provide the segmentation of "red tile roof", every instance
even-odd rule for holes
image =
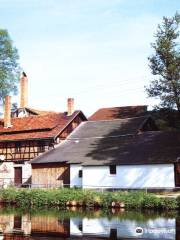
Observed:
[[[145,105],[141,105],[137,106],[132,106],[118,107],[106,108],[102,108],[98,110],[90,117],[89,116],[89,120],[93,121],[104,120],[109,120],[125,118],[129,118],[141,116],[147,113],[147,106]]]
[[[52,138],[56,136],[81,112],[79,111],[75,111],[71,116],[67,116],[67,114],[65,113],[51,113],[44,115],[38,115],[20,118],[12,118],[12,127],[10,128],[4,128],[4,123],[3,119],[0,119],[0,141],[11,141],[33,139],[41,139]]]

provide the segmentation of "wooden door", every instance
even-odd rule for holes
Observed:
[[[18,185],[22,184],[22,167],[15,167],[14,170],[14,182],[15,186],[19,186]]]

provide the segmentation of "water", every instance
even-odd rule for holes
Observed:
[[[29,212],[20,209],[2,208],[0,211],[0,240],[39,240],[44,239],[42,240],[78,239],[134,239],[180,239],[180,220],[178,216],[178,212],[158,212],[148,211],[144,212],[136,211],[116,211],[118,210],[104,212],[100,210],[86,210],[86,211],[78,209],[61,210],[57,209],[45,210],[33,210]]]

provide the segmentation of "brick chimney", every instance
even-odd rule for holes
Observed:
[[[67,113],[68,116],[72,115],[72,114],[74,111],[74,99],[72,98],[68,98],[67,101],[67,111],[68,115]]]
[[[28,80],[27,76],[25,72],[24,73],[23,71],[22,76],[20,79],[20,108],[24,108],[27,107],[28,103]]]
[[[9,96],[5,96],[4,107],[4,126],[5,128],[9,128],[12,127],[11,122],[11,97]]]

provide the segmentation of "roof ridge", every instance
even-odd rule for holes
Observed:
[[[141,104],[143,105],[130,105],[122,106],[108,107],[99,108],[97,111],[101,110],[99,109],[104,109],[117,108],[123,108],[132,107],[136,107],[149,106],[145,104]]]

